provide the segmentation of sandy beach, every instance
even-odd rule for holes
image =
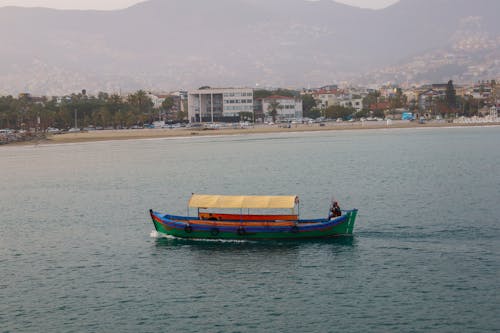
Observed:
[[[182,137],[201,136],[248,134],[320,131],[353,130],[416,128],[450,127],[481,126],[489,126],[500,125],[500,122],[492,123],[458,124],[441,121],[429,122],[422,124],[416,122],[400,121],[393,121],[389,126],[385,121],[367,122],[358,122],[326,123],[321,126],[317,123],[313,124],[292,124],[289,128],[281,127],[277,125],[257,125],[246,128],[233,128],[229,127],[214,129],[192,128],[186,127],[169,129],[165,128],[151,129],[98,130],[85,132],[49,135],[46,139],[38,140],[37,143],[49,144],[54,143],[58,144],[69,143],[120,140],[149,139],[154,138]],[[19,144],[33,144],[33,141],[17,143]]]

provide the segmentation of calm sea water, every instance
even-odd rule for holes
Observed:
[[[0,332],[492,332],[500,330],[500,148],[500,127],[479,128],[421,129],[354,131],[146,140],[0,148]],[[191,192],[225,194],[299,194],[302,217],[325,217],[332,196],[339,200],[343,208],[360,208],[353,238],[300,242],[226,242],[188,241],[155,237],[147,209],[186,214],[186,204]]]

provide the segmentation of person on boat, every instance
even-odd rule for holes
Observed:
[[[337,201],[333,201],[330,209],[329,218],[330,219],[341,216],[342,214],[342,213]]]

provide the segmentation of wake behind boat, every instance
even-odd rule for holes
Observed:
[[[321,238],[345,235],[352,235],[358,209],[340,211],[338,206],[332,205],[329,218],[309,219],[299,219],[299,200],[297,196],[242,196],[208,195],[193,194],[188,203],[188,208],[197,208],[197,216],[180,216],[165,214],[150,210],[150,214],[154,225],[157,232],[164,234],[182,238],[205,239],[226,239],[237,240],[248,239],[252,240]],[[291,214],[250,214],[250,209],[262,210],[291,209]],[[240,209],[239,213],[228,213],[214,212],[213,209]],[[246,214],[242,213],[244,209],[248,210]]]

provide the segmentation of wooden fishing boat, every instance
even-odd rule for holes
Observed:
[[[247,239],[252,240],[285,239],[320,238],[346,235],[352,235],[354,224],[358,209],[340,211],[342,215],[329,218],[309,219],[299,219],[300,210],[298,196],[241,196],[207,195],[193,194],[188,203],[188,216],[180,216],[165,214],[150,210],[150,214],[156,231],[163,234],[184,238],[201,239]],[[260,211],[264,210],[291,209],[291,214],[250,214],[250,209]],[[239,210],[239,213],[223,213],[212,210],[219,209]],[[189,208],[197,208],[197,216],[189,216]]]

